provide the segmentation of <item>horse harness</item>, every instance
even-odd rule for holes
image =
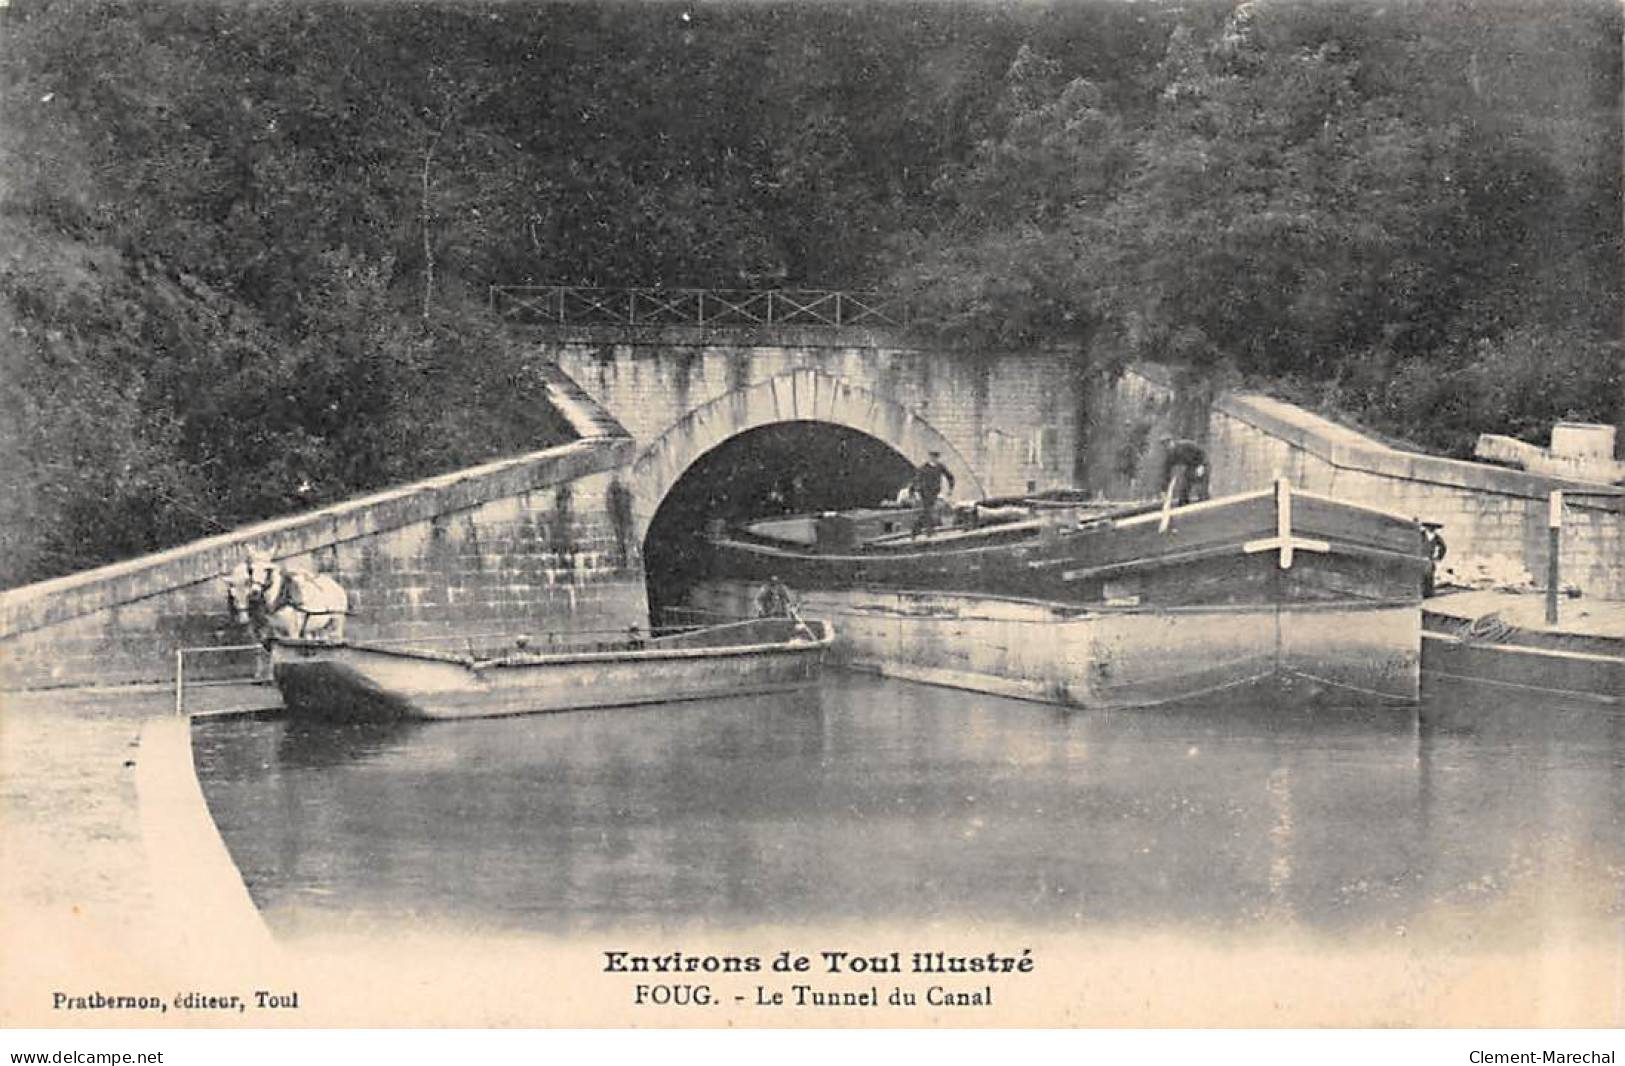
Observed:
[[[256,581],[252,566],[249,573],[250,603],[257,597],[262,605],[262,611],[267,619],[284,609],[291,609],[300,615],[297,637],[305,640],[312,617],[327,618],[348,613],[340,610],[309,610],[292,598],[289,588],[297,578],[286,571],[281,571],[282,581],[276,581],[274,567],[264,567],[265,578],[263,582]],[[268,601],[267,594],[273,585],[278,585],[275,601]]]

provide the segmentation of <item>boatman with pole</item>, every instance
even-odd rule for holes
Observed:
[[[759,591],[756,600],[758,618],[791,618],[794,614],[794,605],[791,592],[778,576],[774,573]]]
[[[1201,446],[1191,439],[1164,437],[1162,442],[1164,447],[1161,483],[1167,486],[1166,492],[1175,505],[1181,506],[1208,498],[1209,475],[1207,457]]]
[[[783,618],[795,623],[792,640],[816,640],[817,636],[800,615],[796,605],[794,595],[775,573],[768,580],[758,593],[756,600],[758,618],[765,619]]]
[[[940,460],[941,452],[933,450],[928,453],[928,461],[917,468],[912,483],[918,499],[919,507],[911,534],[916,536],[934,529],[936,524],[936,506],[945,480],[951,491],[955,485],[955,477]]]

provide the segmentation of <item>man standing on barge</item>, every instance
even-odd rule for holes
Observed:
[[[955,477],[940,460],[941,452],[930,450],[928,461],[917,468],[913,480],[913,486],[918,498],[919,506],[912,532],[915,536],[933,530],[936,524],[936,507],[944,482],[953,490],[955,483]]]

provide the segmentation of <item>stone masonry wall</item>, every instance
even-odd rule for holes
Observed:
[[[602,439],[575,443],[408,486],[300,516],[263,524],[151,556],[0,594],[0,689],[163,681],[173,676],[175,648],[242,644],[247,635],[229,621],[220,578],[254,546],[336,576],[351,593],[350,636],[361,639],[432,639],[472,633],[590,633],[647,624],[647,605],[638,545],[630,530],[617,472],[631,456],[631,441]]]
[[[1288,404],[1258,395],[1229,395],[1213,403],[1207,445],[1213,464],[1212,492],[1216,495],[1258,489],[1280,475],[1305,489],[1443,525],[1442,533],[1450,549],[1446,564],[1465,571],[1480,562],[1497,574],[1526,571],[1539,583],[1545,582],[1548,554],[1548,496],[1553,489],[1564,490],[1566,503],[1560,559],[1562,584],[1578,586],[1589,598],[1625,599],[1625,493],[1594,484],[1570,482],[1499,467],[1398,451]]]
[[[1108,498],[1148,498],[1160,492],[1161,436],[1187,436],[1203,441],[1212,462],[1211,492],[1218,495],[1257,490],[1283,475],[1302,488],[1442,525],[1449,552],[1446,564],[1471,572],[1481,563],[1493,574],[1529,573],[1538,584],[1545,581],[1548,549],[1547,520],[1549,494],[1554,488],[1566,491],[1560,581],[1596,598],[1625,599],[1625,492],[1491,465],[1403,452],[1281,401],[1247,393],[1208,397],[1165,367],[1137,363],[1111,382],[1092,390],[1088,398],[1080,485]]]
[[[351,635],[361,639],[441,639],[473,633],[594,634],[647,624],[647,604],[630,476],[640,453],[698,406],[798,371],[813,371],[888,399],[948,440],[993,495],[1078,484],[1117,499],[1155,495],[1163,434],[1206,438],[1215,495],[1258,489],[1282,475],[1304,488],[1444,525],[1453,563],[1480,560],[1545,575],[1547,495],[1555,487],[1569,493],[1562,553],[1563,581],[1594,597],[1625,599],[1625,493],[1501,468],[1400,452],[1287,404],[1253,395],[1199,396],[1160,367],[1135,367],[1088,397],[1086,439],[1080,440],[1080,396],[1065,352],[965,359],[902,346],[884,338],[781,337],[768,346],[669,328],[646,334],[554,336],[542,343],[558,361],[548,369],[550,396],[582,439],[102,568],[0,593],[0,689],[165,681],[172,676],[175,649],[242,643],[246,636],[228,621],[219,579],[255,547],[336,575],[352,594]]]
[[[959,356],[907,347],[885,336],[845,333],[833,339],[813,331],[781,331],[773,343],[745,342],[722,331],[667,327],[648,330],[595,328],[590,331],[552,333],[539,342],[557,362],[558,367],[604,407],[642,443],[649,444],[696,406],[792,370],[815,369],[894,401],[927,422],[959,452],[994,496],[1073,484],[1079,405],[1066,352]]]
[[[1133,500],[1152,497],[1160,493],[1161,437],[1168,436],[1203,437],[1204,428],[1187,426],[1182,419],[1185,407],[1170,375],[1158,367],[1141,366],[1128,370],[1110,382],[1091,388],[1085,407],[1084,441],[1077,485],[1107,499]]]

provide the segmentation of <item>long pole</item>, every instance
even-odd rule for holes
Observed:
[[[1556,625],[1558,621],[1558,604],[1560,589],[1560,549],[1563,506],[1563,495],[1561,489],[1550,492],[1548,519],[1548,550],[1547,587],[1545,620],[1548,625]]]

